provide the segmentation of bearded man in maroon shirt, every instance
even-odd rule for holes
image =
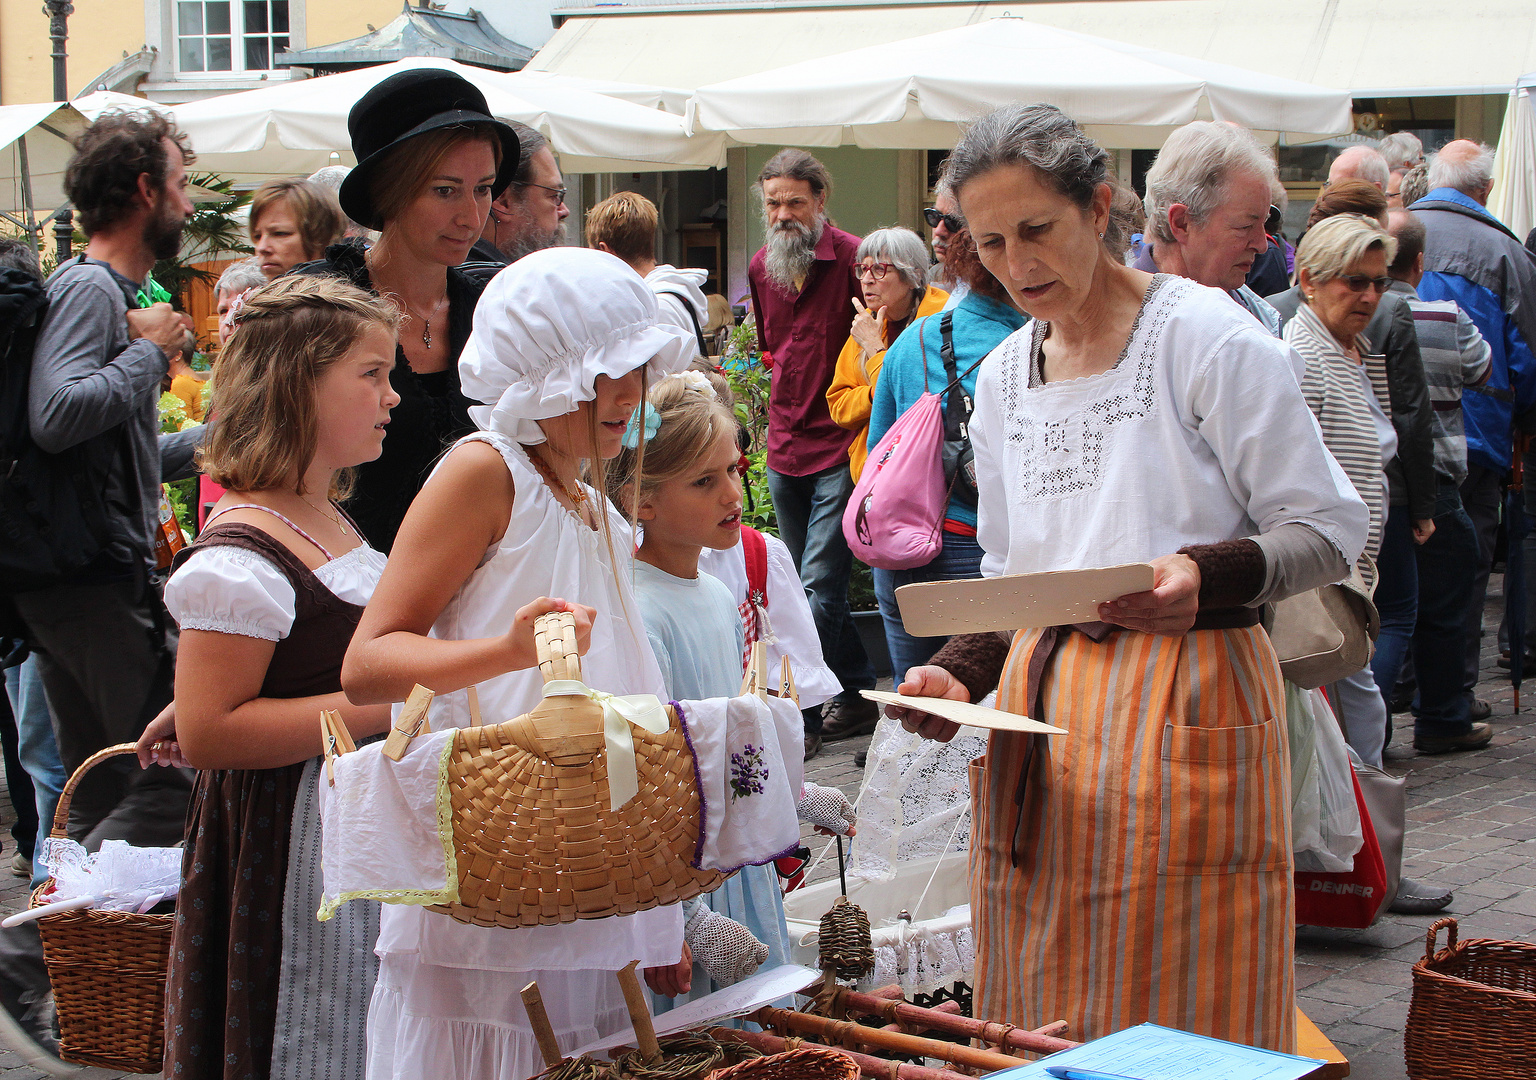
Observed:
[[[821,713],[806,712],[806,758],[813,756],[823,742],[872,732],[878,719],[877,708],[857,693],[875,685],[874,674],[851,617],[847,596],[853,559],[842,531],[842,516],[853,487],[847,450],[854,435],[831,420],[826,397],[839,352],[847,341],[860,289],[854,270],[859,238],[832,226],[824,212],[832,181],[823,164],[804,151],[788,148],[772,156],[757,177],[763,201],[766,244],[751,260],[748,275],[759,342],[772,367],[768,436],[768,479],[782,539],[791,551],[809,600],[826,662],[844,689]]]

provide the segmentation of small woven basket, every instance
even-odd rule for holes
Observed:
[[[1456,919],[1446,918],[1436,921],[1427,933],[1426,956],[1412,967],[1413,991],[1404,1040],[1406,1065],[1410,1080],[1527,1080],[1536,1075],[1536,944],[1473,938],[1458,944]],[[1448,928],[1447,947],[1436,952],[1437,934],[1443,928]]]
[[[660,736],[632,727],[640,792],[618,811],[611,810],[601,707],[584,699],[548,699],[535,711],[504,723],[456,731],[448,765],[454,847],[459,871],[460,902],[428,908],[469,924],[498,927],[526,927],[608,917],[677,903],[716,889],[726,876],[693,867],[701,832],[701,808],[695,764],[677,716]],[[541,617],[535,624],[539,661],[545,680],[580,679],[573,616],[562,612]]]
[[[783,1053],[768,1055],[745,1061],[714,1072],[708,1080],[859,1080],[860,1068],[853,1058],[833,1049],[821,1047],[801,1047]]]
[[[164,1051],[164,999],[174,915],[80,909],[42,917],[38,920],[46,965],[54,993],[60,1031],[60,1055],[65,1061],[133,1073],[156,1073],[162,1070]],[[66,838],[69,807],[76,788],[88,770],[110,758],[135,753],[134,743],[111,746],[89,757],[71,776],[61,792],[50,836]],[[41,906],[54,884],[52,877],[31,896],[31,907]]]

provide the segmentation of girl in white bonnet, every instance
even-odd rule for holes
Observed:
[[[432,723],[471,724],[464,687],[476,685],[486,720],[517,717],[537,704],[543,691],[533,646],[532,619],[553,609],[574,611],[587,683],[614,694],[664,694],[660,672],[647,644],[626,574],[615,573],[615,552],[627,568],[629,529],[608,504],[600,464],[616,454],[648,381],[684,369],[693,350],[692,336],[656,322],[656,299],[644,282],[616,257],[589,249],[553,248],[526,257],[501,272],[486,289],[459,367],[478,432],[454,445],[417,496],[402,525],[386,569],[347,654],[342,683],[353,702],[401,702],[416,682],[438,691]],[[377,950],[382,964],[368,1020],[369,1080],[523,1080],[543,1067],[518,991],[536,978],[564,1053],[627,1026],[627,1012],[612,972],[637,959],[657,993],[686,993],[691,964],[683,949],[681,911],[675,906],[598,920],[521,929],[492,929],[467,925],[416,907],[385,905]],[[594,486],[582,480],[586,462]]]

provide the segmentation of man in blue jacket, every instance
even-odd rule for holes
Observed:
[[[1463,503],[1476,528],[1479,544],[1477,578],[1466,620],[1466,692],[1470,698],[1477,683],[1481,621],[1499,514],[1500,483],[1511,464],[1514,422],[1522,418],[1531,426],[1526,414],[1536,406],[1536,307],[1536,262],[1518,238],[1484,208],[1492,186],[1493,150],[1463,139],[1448,143],[1428,164],[1429,193],[1410,207],[1426,227],[1425,272],[1417,292],[1423,300],[1452,300],[1471,318],[1492,349],[1491,371],[1484,387],[1463,397],[1469,473],[1462,487]],[[1474,700],[1472,720],[1486,719],[1488,705]]]

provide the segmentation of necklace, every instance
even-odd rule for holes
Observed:
[[[430,323],[431,316],[435,315],[447,301],[446,296],[435,304],[430,314],[424,317],[401,298],[401,303],[405,308],[408,316],[420,322],[422,326],[422,339],[424,347],[431,349],[432,339]]]
[[[324,517],[333,522],[344,536],[349,534],[349,530],[332,504],[327,500],[327,510],[307,499],[302,499],[305,503]]]
[[[578,509],[586,502],[587,498],[585,491],[581,490],[579,484],[576,492],[569,489],[544,459],[540,453],[533,448],[528,447],[528,456],[543,477],[565,495]]]

